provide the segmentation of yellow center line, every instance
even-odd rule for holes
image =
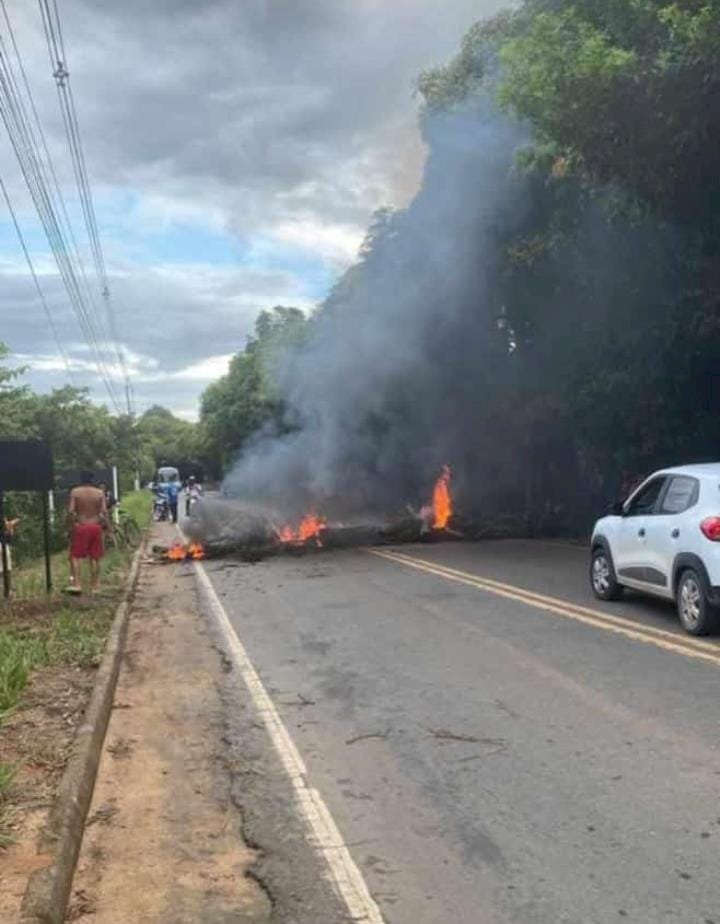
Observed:
[[[474,574],[423,560],[404,553],[378,549],[369,549],[370,554],[493,594],[509,599],[607,631],[689,657],[710,662],[720,666],[720,647],[715,644],[690,637],[686,638],[668,631],[648,626],[641,626],[629,619],[612,615],[564,600],[500,582]]]
[[[685,645],[720,657],[720,647],[715,643],[651,626],[639,626],[636,621],[554,597],[513,585],[503,583],[471,572],[467,572],[411,556],[401,552],[377,550],[398,560],[423,564],[439,572],[480,581],[491,588],[519,593],[535,602],[571,609],[576,613],[603,620],[618,626],[635,630],[639,628],[644,632],[674,642],[680,642]]]

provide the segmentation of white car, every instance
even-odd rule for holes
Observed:
[[[614,505],[610,514],[597,521],[592,535],[590,576],[593,593],[602,600],[618,599],[625,587],[675,601],[680,621],[686,631],[694,635],[708,634],[720,624],[720,463],[691,465],[659,471],[644,481],[625,502]]]

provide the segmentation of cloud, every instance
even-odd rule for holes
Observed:
[[[324,0],[282,4],[279,0],[123,0],[64,0],[61,12],[72,83],[111,277],[121,338],[127,350],[156,360],[160,371],[169,377],[242,347],[258,310],[280,302],[307,307],[319,300],[355,255],[373,209],[385,204],[404,205],[416,190],[424,156],[415,121],[414,81],[420,70],[446,60],[471,22],[503,5],[497,0]],[[16,3],[8,4],[71,214],[77,215],[70,165],[36,6]],[[48,357],[55,348],[22,262],[4,254],[0,263],[2,336],[18,353]],[[65,299],[8,148],[0,144],[0,170],[19,209],[60,332],[67,346],[80,340],[77,324]],[[188,373],[185,393],[163,392],[173,408],[195,406],[201,380]],[[155,400],[158,384],[138,380],[137,394]],[[36,383],[48,385],[50,370],[36,363]],[[0,226],[3,245],[10,240],[7,227]],[[97,381],[82,372],[98,397]]]

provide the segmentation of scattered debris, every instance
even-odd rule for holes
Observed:
[[[134,741],[124,738],[120,738],[112,744],[107,747],[107,751],[116,759],[126,757],[130,755]]]
[[[96,908],[96,900],[83,889],[79,889],[74,892],[71,900],[66,919],[69,921],[74,921],[86,916],[95,914]]]
[[[118,808],[114,805],[108,803],[100,807],[89,819],[86,823],[86,828],[96,823],[105,824],[109,824],[114,817],[118,813]]]
[[[316,705],[316,701],[304,696],[301,692],[296,694],[296,699],[288,701],[279,700],[280,704],[284,706],[294,706],[303,707]]]
[[[387,739],[389,732],[371,732],[354,736],[346,740],[346,745],[351,745],[358,742],[373,739]]]
[[[473,736],[457,733],[444,729],[429,729],[432,736],[438,739],[446,741],[451,741],[471,743],[480,743],[482,739]]]

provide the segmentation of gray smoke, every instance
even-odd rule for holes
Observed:
[[[430,151],[421,190],[406,211],[379,216],[358,262],[342,279],[316,317],[308,343],[285,361],[279,375],[289,434],[263,433],[245,448],[224,486],[233,495],[295,515],[311,506],[334,518],[353,518],[392,512],[427,500],[442,463],[453,465],[456,491],[469,493],[467,472],[478,470],[478,453],[482,456],[482,395],[493,373],[486,365],[489,332],[497,326],[497,307],[489,303],[486,274],[492,271],[503,231],[522,212],[525,188],[516,168],[517,153],[527,136],[519,126],[490,111],[477,109],[429,118],[424,128]]]

